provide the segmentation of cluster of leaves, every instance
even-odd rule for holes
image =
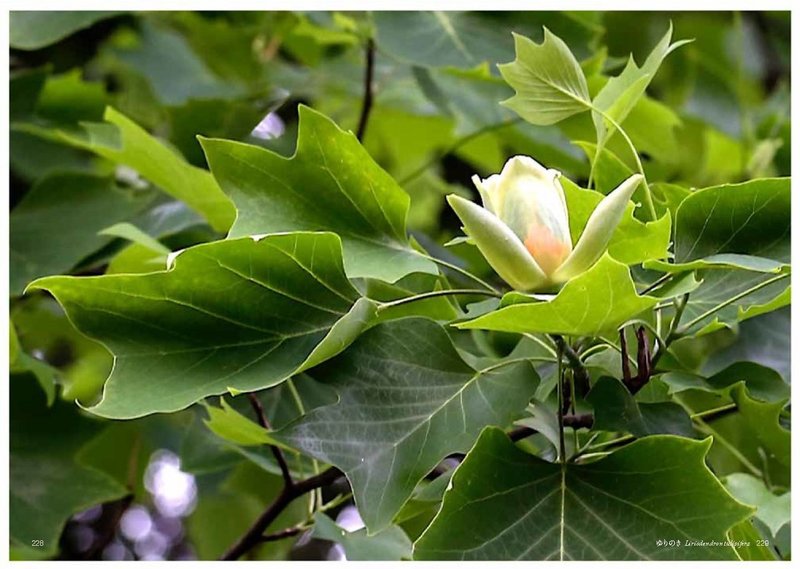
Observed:
[[[11,19],[11,549],[13,558],[68,556],[58,538],[70,516],[97,504],[148,500],[141,475],[153,450],[172,449],[198,481],[198,503],[187,520],[188,537],[200,558],[288,559],[300,534],[339,544],[348,559],[773,559],[789,557],[789,394],[790,212],[788,90],[788,15],[709,13],[121,13],[13,13]],[[447,192],[472,197],[469,176],[494,174],[515,153],[561,170],[573,242],[605,193],[636,171],[646,176],[600,261],[549,297],[508,291],[461,233],[443,198]],[[366,528],[347,533],[330,516],[347,501],[355,504]]]

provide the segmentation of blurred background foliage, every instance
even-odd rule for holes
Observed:
[[[458,232],[459,222],[444,204],[443,194],[455,192],[474,197],[470,176],[497,173],[510,155],[525,154],[585,185],[595,133],[588,112],[551,127],[529,126],[497,103],[514,94],[500,78],[495,64],[514,60],[512,31],[541,41],[544,26],[562,37],[582,63],[592,95],[623,68],[630,52],[639,64],[672,22],[674,39],[695,39],[668,57],[644,97],[624,123],[664,206],[677,191],[758,177],[790,175],[790,13],[668,12],[384,13],[196,12],[19,12],[11,14],[10,148],[12,375],[38,379],[49,400],[95,402],[112,362],[104,348],[76,333],[54,301],[42,294],[21,295],[28,282],[41,275],[152,271],[162,267],[167,252],[223,236],[224,223],[212,228],[169,189],[176,178],[206,183],[206,161],[196,135],[236,139],[291,155],[295,146],[298,103],[305,103],[333,118],[342,128],[356,130],[362,109],[367,46],[374,41],[374,103],[363,142],[368,151],[412,196],[409,226],[417,239],[446,259],[459,254],[480,273],[482,261],[467,247],[440,248]],[[59,540],[39,551],[14,543],[11,556],[79,558],[215,558],[248,526],[277,490],[278,477],[224,446],[202,425],[203,412],[192,410],[110,426],[85,418],[74,404],[57,402],[48,409],[18,381],[11,384],[27,406],[20,413],[40,413],[56,432],[69,420],[91,423],[73,442],[78,454],[59,453],[65,469],[92,469],[119,485],[133,495],[73,517]],[[707,337],[701,346],[684,347],[698,369],[721,369],[739,349],[788,377],[788,307],[742,325],[739,336],[728,329]],[[599,163],[597,188],[612,188],[635,168],[620,136],[614,138]],[[341,556],[323,546],[286,541],[264,545],[252,554],[258,558]],[[158,475],[183,489],[184,509],[159,499]],[[171,164],[152,171],[160,149],[147,132],[170,148]],[[121,515],[131,518],[109,537],[102,529]],[[282,527],[303,519],[303,506],[286,512]],[[62,505],[65,518],[82,509],[80,502]],[[104,111],[109,105],[125,117],[116,121]],[[63,519],[52,526],[58,537]]]

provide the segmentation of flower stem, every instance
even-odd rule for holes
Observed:
[[[644,190],[644,200],[651,220],[656,220],[657,216],[650,188],[646,178],[645,172],[638,153],[631,139],[619,123],[605,113],[601,112],[602,116],[607,120],[618,130],[625,140],[634,158],[638,170],[642,177],[642,183]]]
[[[498,298],[503,296],[499,293],[494,291],[475,289],[446,289],[444,290],[432,291],[383,303],[378,306],[378,312],[401,305],[436,297],[456,295],[471,295],[486,296]]]

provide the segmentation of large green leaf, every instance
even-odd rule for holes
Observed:
[[[237,236],[301,230],[330,230],[340,235],[343,241],[345,270],[350,277],[373,277],[393,282],[412,272],[436,273],[435,265],[410,248],[406,234],[405,221],[409,206],[409,197],[386,172],[377,165],[352,134],[341,130],[327,117],[302,105],[299,110],[300,122],[296,154],[289,159],[259,147],[217,139],[201,139],[214,176],[236,205],[238,215],[229,235]]]
[[[82,29],[87,28],[97,22],[122,13],[117,11],[11,11],[10,16],[10,47],[23,50],[33,50],[40,49],[56,42]]]
[[[70,516],[97,504],[119,498],[127,493],[127,489],[109,476],[96,470],[79,465],[74,456],[78,449],[94,435],[102,425],[79,415],[78,408],[71,404],[59,403],[48,409],[42,391],[29,376],[18,376],[11,380],[10,415],[9,526],[11,543],[39,554],[52,555],[58,551],[59,534]],[[44,544],[40,547],[32,544],[40,539]]]
[[[527,362],[518,362],[477,370],[468,365],[459,355],[442,327],[428,319],[408,318],[381,324],[367,332],[338,358],[315,370],[314,375],[339,391],[338,404],[316,409],[273,435],[278,440],[343,470],[350,481],[359,511],[370,532],[377,532],[387,527],[414,490],[415,485],[449,453],[467,451],[485,424],[506,426],[527,404],[538,385],[538,376]]]
[[[790,260],[790,225],[791,219],[790,178],[756,179],[740,184],[729,184],[702,189],[694,192],[683,201],[677,210],[675,226],[675,254],[677,262],[685,262],[723,253],[735,253],[759,256],[786,262]]]
[[[492,330],[522,333],[545,333],[579,335],[596,335],[606,332],[611,332],[626,321],[656,304],[657,298],[637,295],[627,267],[606,254],[591,269],[568,282],[552,300],[536,302],[531,296],[528,301],[510,305],[472,320],[457,324],[459,328]],[[520,295],[512,293],[509,297],[520,299]]]
[[[111,237],[98,235],[101,230],[111,224],[131,218],[149,202],[153,193],[138,194],[121,190],[110,178],[78,173],[59,173],[50,175],[37,182],[25,197],[12,211],[10,217],[10,290],[13,295],[19,295],[27,284],[37,277],[67,272],[83,259],[111,241]]]
[[[30,286],[48,290],[57,298],[74,324],[87,335],[104,343],[115,356],[115,366],[106,384],[101,402],[91,410],[105,417],[126,418],[181,409],[202,398],[230,390],[251,391],[269,387],[344,350],[374,315],[375,307],[371,301],[360,299],[343,272],[339,238],[328,233],[296,233],[268,236],[258,241],[246,238],[204,244],[182,251],[168,271],[141,275],[111,275],[84,278],[50,277],[37,281]]]
[[[595,13],[554,11],[499,12],[471,11],[375,11],[372,16],[375,26],[375,40],[380,51],[406,63],[427,67],[452,67],[473,69],[481,64],[509,60],[513,55],[513,42],[510,32],[531,33],[541,36],[542,26],[546,26],[577,46],[588,46],[603,30]]]
[[[341,544],[348,561],[397,561],[411,558],[412,544],[408,537],[399,526],[391,526],[373,535],[367,535],[365,529],[349,532],[340,527],[336,523],[323,513],[317,513],[314,517],[314,527],[312,533],[312,537]]]
[[[540,45],[521,35],[514,34],[516,58],[513,62],[497,66],[503,77],[516,91],[516,95],[502,103],[516,112],[527,121],[539,125],[550,125],[590,108],[591,104],[586,79],[580,66],[565,43],[561,39],[545,29],[543,41]]]
[[[641,439],[601,460],[585,465],[550,463],[517,449],[501,430],[486,429],[454,476],[440,512],[415,545],[415,559],[500,560],[629,560],[736,559],[735,551],[725,544],[713,547],[669,546],[662,542],[671,540],[724,542],[728,528],[750,516],[752,510],[732,499],[703,463],[710,441],[695,441],[667,435]]]

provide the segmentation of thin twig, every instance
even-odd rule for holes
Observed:
[[[668,281],[673,277],[673,273],[666,273],[660,277],[655,281],[649,285],[637,294],[641,295],[645,295]]]
[[[562,417],[562,422],[565,427],[570,427],[574,429],[585,428],[591,428],[593,424],[593,415],[589,412],[584,414],[566,415]]]
[[[651,353],[645,327],[640,325],[635,332],[637,340],[637,375],[631,393],[635,394],[643,388],[650,380],[652,367]]]
[[[568,364],[573,371],[576,385],[577,394],[583,397],[588,393],[590,386],[590,376],[580,357],[564,339],[562,335],[552,335],[553,340],[566,358]]]
[[[298,527],[292,527],[270,534],[261,536],[259,539],[259,543],[273,542],[292,537],[297,535],[308,528]]]
[[[496,288],[479,277],[473,274],[467,270],[454,264],[428,254],[421,254],[426,258],[437,264],[438,264],[466,277],[485,287],[486,289],[499,294],[501,292]]]
[[[285,509],[291,502],[307,493],[330,484],[344,474],[335,467],[331,467],[319,474],[295,483],[291,486],[285,486],[275,499],[251,526],[243,536],[221,556],[220,560],[236,560],[253,548],[260,544],[265,530]]]
[[[560,342],[556,342],[557,350],[557,400],[558,433],[559,435],[559,448],[558,461],[563,465],[566,460],[565,440],[563,424],[564,424],[564,408],[563,403],[564,399],[563,388],[563,355],[565,343],[562,337]]]
[[[686,293],[677,299],[673,299],[673,304],[675,307],[675,313],[672,320],[666,337],[663,343],[659,347],[652,359],[651,363],[651,367],[654,371],[658,363],[665,353],[671,343],[679,337],[677,330],[686,307],[688,305],[689,293]]]
[[[463,295],[472,295],[493,297],[497,298],[501,298],[502,294],[488,290],[472,289],[446,289],[442,290],[437,290],[406,297],[392,301],[384,302],[378,306],[378,311],[382,311],[386,309],[405,304],[418,301],[442,296]]]
[[[527,427],[522,426],[514,428],[507,433],[508,437],[514,442],[517,442],[538,433],[538,431],[534,429]]]
[[[374,68],[375,46],[372,38],[367,38],[365,53],[366,61],[366,66],[364,80],[364,91],[362,107],[356,135],[359,141],[363,141],[366,130],[371,109],[373,104],[374,86],[373,78],[374,74]]]
[[[291,473],[284,455],[281,449],[274,445],[270,445],[273,455],[280,468],[283,479],[286,486],[291,486],[294,484]],[[266,431],[272,431],[271,425],[267,418],[262,404],[255,393],[248,393],[248,398],[255,412],[259,423]]]

